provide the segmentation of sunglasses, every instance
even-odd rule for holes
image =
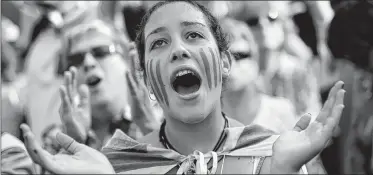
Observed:
[[[251,18],[247,20],[246,19],[246,23],[251,27],[255,27],[258,26],[259,22],[260,22],[260,18],[258,17],[255,17]],[[276,21],[277,21],[279,15],[278,12],[274,11],[273,12],[269,12],[267,15],[267,17],[268,21],[272,23]]]
[[[82,52],[78,52],[71,54],[67,56],[67,60],[69,67],[72,66],[78,67],[79,66],[84,62],[85,58],[88,53],[92,55],[95,59],[100,60],[101,60],[105,58],[110,55],[117,53],[120,53],[118,48],[114,45],[107,45],[105,46],[100,46],[94,47],[90,49],[87,51]]]
[[[240,60],[247,59],[251,59],[252,55],[251,52],[232,52],[232,54],[237,61]]]

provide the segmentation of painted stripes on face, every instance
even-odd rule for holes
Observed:
[[[155,60],[150,60],[148,63],[148,67],[147,65],[148,70],[148,74],[151,85],[153,90],[156,97],[159,102],[164,103],[163,101],[164,101],[159,89],[159,87],[154,76],[155,72],[154,73],[152,67],[154,67],[153,65],[153,61]]]
[[[221,83],[222,79],[222,68],[221,59],[219,56],[218,60],[218,64],[219,74],[218,73],[219,77],[219,80]],[[216,51],[216,54],[218,55],[221,53],[218,51]]]
[[[200,50],[200,54],[202,61],[201,61],[198,59],[197,60],[200,65],[205,68],[206,72],[206,76],[208,81],[208,85],[211,90],[212,87],[216,87],[218,86],[218,82],[221,82],[222,77],[221,76],[221,67],[220,65],[221,61],[218,56],[219,54],[219,52],[214,52],[212,48],[208,47],[211,56],[212,62],[212,64],[210,64],[209,60],[205,51],[201,48]],[[190,50],[187,51],[195,58],[199,58],[198,57],[198,55]]]
[[[210,64],[206,55],[203,49],[201,48],[200,50],[200,54],[205,68],[206,70],[206,74],[208,82],[208,85],[211,90],[212,86],[211,88],[212,83],[212,79],[210,67]]]
[[[217,66],[217,61],[214,53],[212,49],[209,47],[209,50],[212,57],[213,65],[213,71],[214,77],[215,87],[217,87],[218,83],[218,73],[219,73],[217,69],[218,65]]]
[[[163,95],[164,101],[165,102],[168,107],[169,105],[167,94],[165,89],[165,85],[162,80],[161,74],[160,61],[158,60],[156,64],[156,72],[158,84],[160,85],[160,88]]]

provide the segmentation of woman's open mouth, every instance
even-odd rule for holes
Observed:
[[[201,79],[199,75],[196,71],[193,70],[188,68],[183,68],[185,69],[180,69],[176,71],[171,75],[173,75],[171,81],[172,86],[175,91],[181,95],[185,95],[192,94],[198,91],[201,85]]]

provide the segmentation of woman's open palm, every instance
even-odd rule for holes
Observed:
[[[67,151],[66,154],[59,153],[61,154],[52,155],[45,150],[39,145],[35,139],[33,134],[30,129],[27,125],[23,124],[21,127],[24,137],[27,150],[34,162],[38,164],[44,168],[49,172],[55,174],[115,174],[113,168],[107,158],[103,154],[98,151],[87,146],[79,143],[70,137],[62,133],[57,134],[56,138],[62,148],[63,148]]]
[[[61,101],[62,101],[60,109],[60,117],[67,134],[68,135],[73,138],[77,141],[81,143],[85,142],[88,136],[88,132],[91,127],[91,121],[92,123],[91,114],[91,110],[89,89],[88,89],[87,85],[83,84],[78,87],[77,82],[77,77],[78,75],[76,67],[71,67],[70,70],[65,72],[64,77],[64,85],[61,86],[60,91]]]
[[[278,162],[284,162],[284,166],[295,172],[298,171],[305,164],[318,154],[327,146],[328,142],[332,137],[334,128],[338,125],[341,114],[344,107],[343,102],[345,92],[342,88],[343,82],[339,81],[334,86],[330,92],[327,100],[318,116],[314,122],[310,123],[311,118],[310,114],[303,116],[297,123],[294,129],[281,135],[275,143],[273,149],[273,158]]]

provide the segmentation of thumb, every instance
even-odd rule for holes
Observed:
[[[79,88],[78,91],[79,89],[79,94],[81,99],[80,100],[80,106],[85,109],[89,109],[87,108],[90,107],[90,94],[89,89],[86,84],[82,84]]]
[[[303,115],[296,124],[296,125],[293,129],[294,131],[298,131],[299,132],[306,129],[310,123],[311,119],[311,114],[308,113],[308,114]]]
[[[56,136],[56,139],[62,147],[70,153],[73,154],[75,154],[80,151],[84,149],[85,147],[85,146],[75,141],[74,139],[67,135],[60,132],[58,132]]]

